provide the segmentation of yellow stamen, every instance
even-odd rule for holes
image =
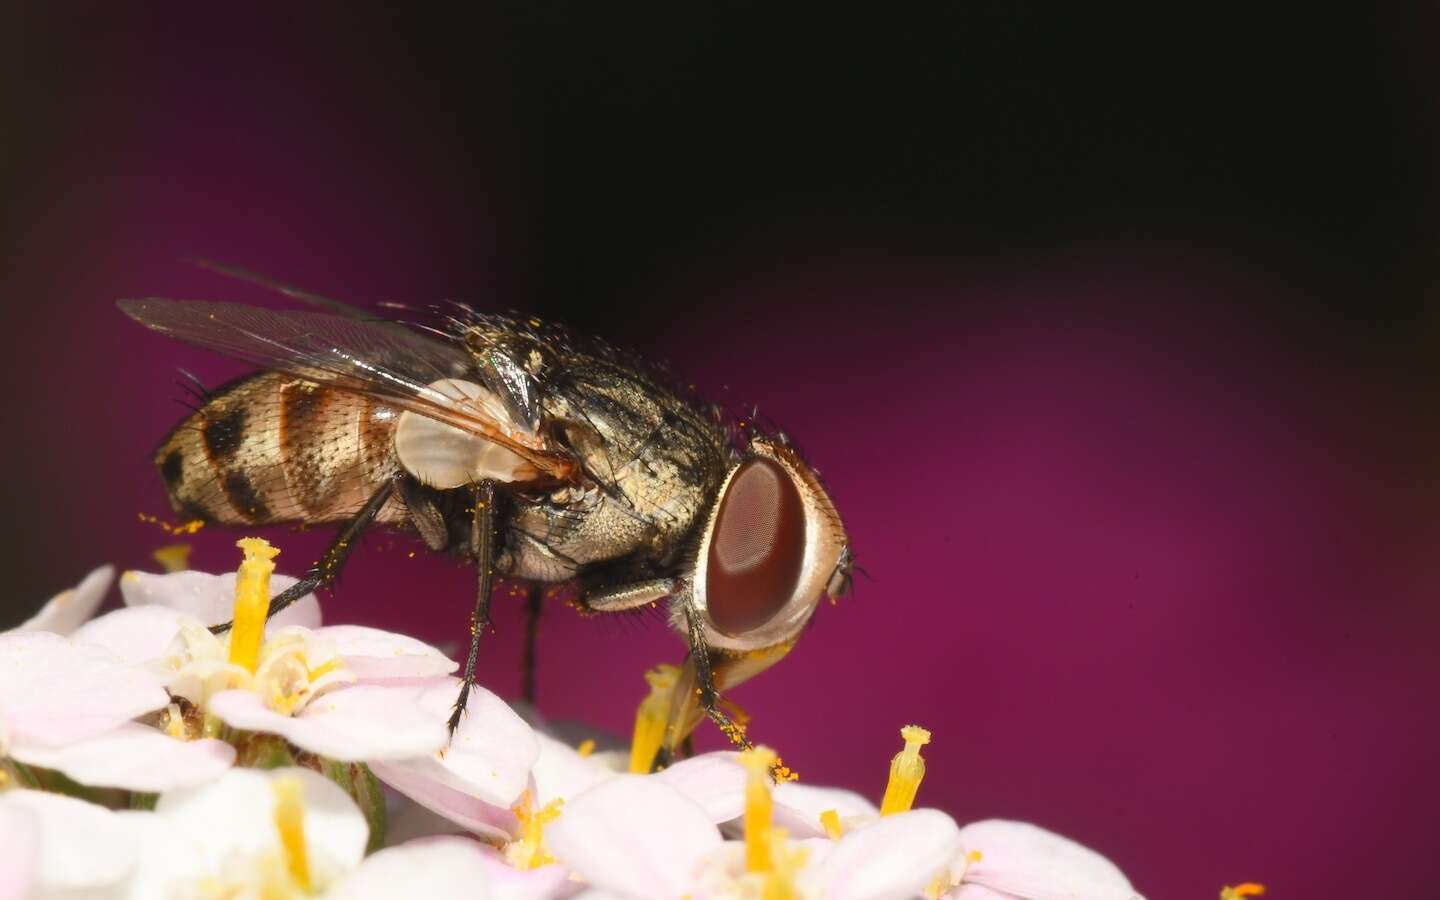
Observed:
[[[163,729],[171,738],[181,740],[187,739],[187,732],[185,720],[178,704],[170,703],[164,712]]]
[[[280,837],[281,845],[287,868],[296,885],[307,892],[311,889],[308,855],[304,829],[303,785],[296,776],[283,776],[272,781],[271,786],[275,801],[274,822]]]
[[[596,745],[595,740],[587,738],[580,743],[577,748],[577,754],[582,758],[588,758],[594,752]]]
[[[245,538],[236,542],[246,556],[239,569],[236,585],[236,600],[233,615],[233,624],[230,642],[229,661],[242,667],[253,674],[256,670],[270,600],[269,579],[275,567],[273,559],[280,551],[261,538]]]
[[[1226,885],[1220,893],[1221,900],[1241,900],[1246,897],[1259,896],[1265,894],[1265,888],[1262,884],[1247,882],[1231,887]]]
[[[507,859],[516,869],[531,870],[556,862],[543,846],[543,834],[545,826],[560,816],[564,800],[555,798],[538,810],[534,809],[530,791],[525,791],[512,811],[520,822],[521,837],[505,847]]]
[[[794,878],[802,868],[809,853],[804,847],[790,845],[787,840],[787,834],[785,829],[772,829],[772,857],[774,868],[769,872],[764,874],[761,892],[762,900],[796,900],[800,895]]]
[[[773,801],[771,794],[770,770],[777,758],[773,751],[763,746],[739,753],[739,762],[747,771],[747,780],[744,819],[744,833],[746,848],[746,869],[753,873],[769,872],[775,868],[772,831]]]
[[[828,809],[821,812],[820,817],[821,824],[827,835],[833,840],[839,840],[843,835],[843,828],[837,810],[833,809]]]
[[[671,703],[671,694],[680,674],[679,667],[663,664],[645,673],[645,677],[651,688],[650,694],[641,702],[637,710],[632,742],[629,769],[631,773],[644,774],[649,772],[663,741]]]
[[[918,726],[910,725],[901,729],[901,736],[905,741],[905,747],[892,759],[889,778],[881,806],[881,815],[886,816],[910,810],[913,805],[916,793],[925,773],[924,759],[919,754],[920,747],[930,742],[931,738],[930,732]]]
[[[189,559],[191,552],[191,546],[187,544],[174,544],[161,547],[154,551],[152,557],[161,565],[165,572],[170,573],[184,571],[189,568]]]

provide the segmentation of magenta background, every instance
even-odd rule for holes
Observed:
[[[936,733],[921,799],[965,821],[994,816],[1034,820],[1106,853],[1152,898],[1213,896],[1223,882],[1264,880],[1276,898],[1407,892],[1427,883],[1436,799],[1436,453],[1435,395],[1381,349],[1368,364],[1336,361],[1257,311],[1313,290],[1206,241],[1106,240],[981,262],[784,224],[752,230],[722,249],[672,261],[641,299],[665,315],[614,313],[614,339],[661,358],[726,403],[756,403],[798,441],[827,480],[866,572],[855,598],[824,608],[790,660],[735,695],[754,715],[754,735],[780,749],[806,780],[879,793],[900,725],[918,721]],[[123,72],[123,90],[98,79],[43,117],[48,140],[15,207],[6,382],[12,389],[11,546],[28,603],[72,582],[95,563],[141,566],[165,537],[135,513],[164,511],[147,453],[184,411],[171,402],[177,364],[214,381],[240,369],[143,332],[112,310],[115,297],[151,295],[259,300],[265,295],[185,266],[190,254],[234,261],[343,299],[524,303],[506,292],[527,213],[524,186],[482,155],[464,157],[488,189],[454,194],[431,149],[408,146],[403,128],[357,142],[355,96],[293,89],[306,31],[280,46],[267,78],[231,77],[244,46],[171,48]],[[657,623],[583,621],[557,606],[541,634],[540,702],[547,713],[626,732],[647,666],[681,658],[682,643]],[[416,555],[406,539],[376,538],[355,558],[327,615],[405,629],[439,642],[461,638],[471,576],[453,563]],[[486,646],[481,680],[507,697],[518,689],[519,612],[508,606]],[[323,545],[324,534],[280,535],[282,570],[298,571]],[[194,539],[202,568],[233,565],[232,535],[213,529]]]

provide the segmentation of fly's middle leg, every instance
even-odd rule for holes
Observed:
[[[477,572],[477,593],[471,619],[471,640],[460,691],[448,722],[449,733],[452,739],[464,715],[469,694],[475,682],[475,671],[481,634],[490,625],[490,607],[496,550],[496,518],[494,481],[484,480],[472,487],[473,514],[469,548],[475,560]]]

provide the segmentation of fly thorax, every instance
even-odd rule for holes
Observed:
[[[503,482],[510,482],[533,476],[533,467],[513,451],[485,437],[416,413],[405,411],[398,418],[394,438],[394,444],[398,460],[407,472],[429,487],[446,490],[488,479]],[[502,427],[509,417],[502,400],[478,383],[456,379],[441,379],[429,385],[430,389],[443,396],[456,406],[467,408],[472,415],[476,412]]]

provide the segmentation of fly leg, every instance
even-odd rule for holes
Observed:
[[[448,722],[451,739],[464,715],[468,696],[475,682],[475,671],[481,634],[490,625],[490,604],[493,582],[493,572],[495,552],[495,536],[494,481],[482,480],[472,488],[473,511],[469,550],[474,557],[477,569],[477,593],[470,623],[471,640],[461,688]]]
[[[532,584],[527,587],[526,606],[526,631],[522,667],[522,692],[524,700],[533,707],[536,701],[536,691],[535,674],[537,666],[537,647],[538,629],[541,612],[541,593],[538,586]]]
[[[336,579],[363,532],[371,525],[394,491],[395,483],[393,479],[387,479],[349,523],[343,528],[316,564],[296,583],[271,599],[267,614],[267,620],[319,587],[328,586]],[[210,627],[212,633],[220,634],[230,629],[233,623],[227,622]]]
[[[783,643],[738,654],[712,650],[705,638],[704,626],[697,611],[687,604],[685,610],[690,651],[674,689],[664,741],[654,763],[654,768],[662,768],[672,762],[694,730],[703,719],[709,718],[738,750],[753,748],[744,728],[719,708],[720,691],[734,687],[773,665],[788,653],[793,643]],[[777,777],[782,774],[777,763]]]

